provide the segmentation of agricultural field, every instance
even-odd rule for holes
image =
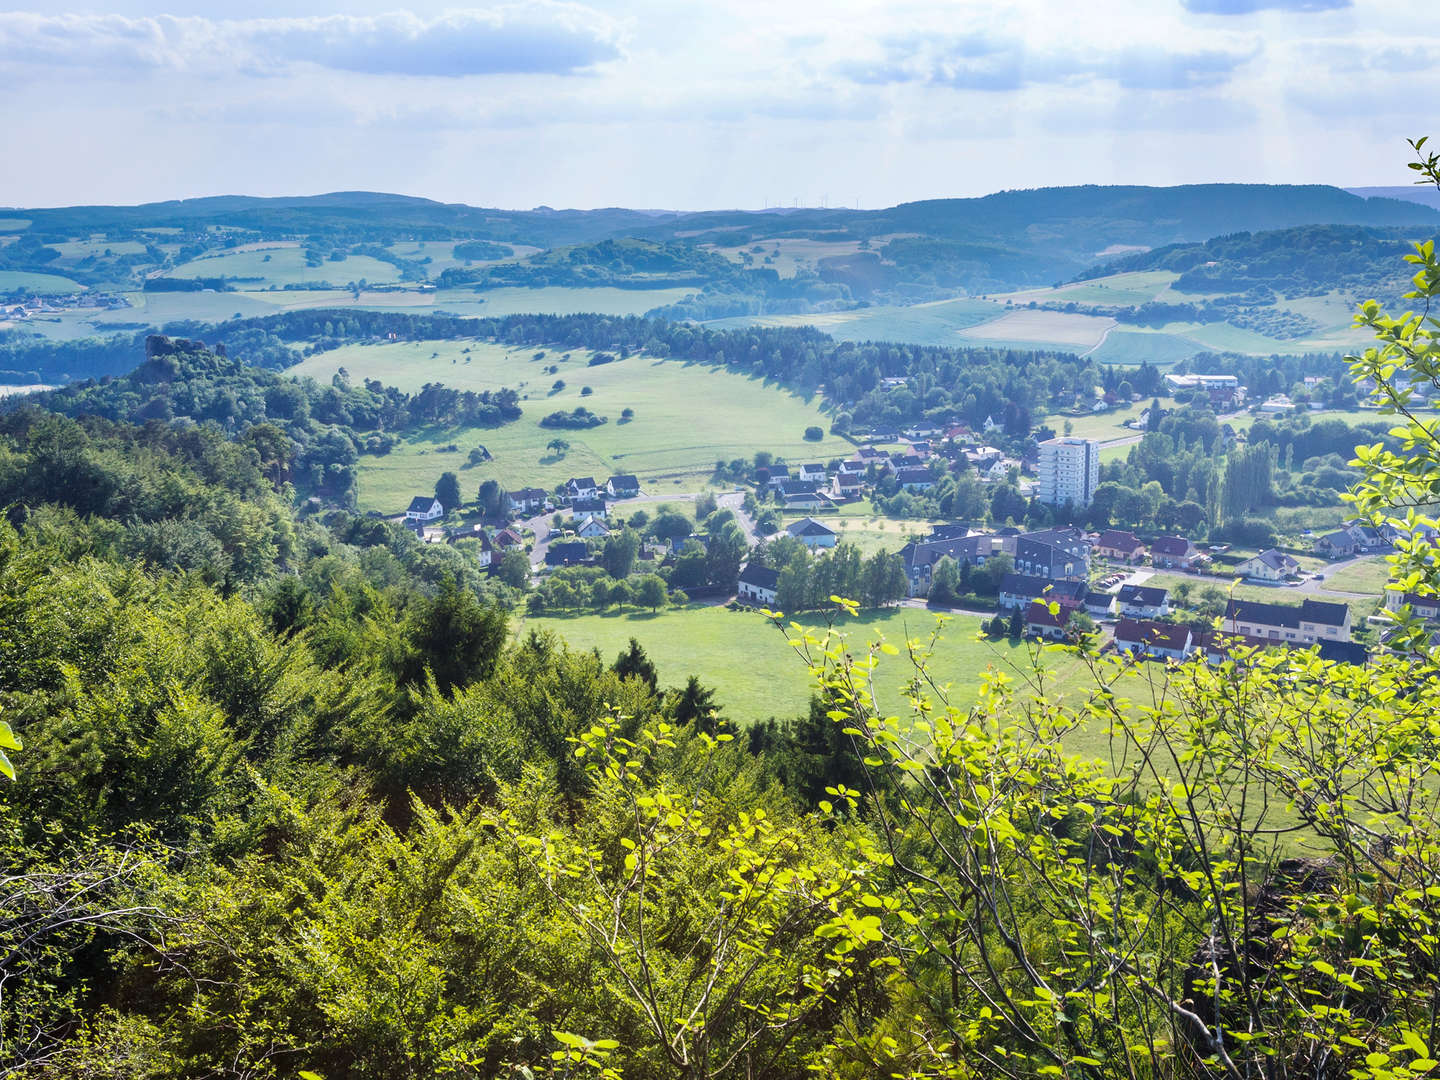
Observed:
[[[496,263],[516,261],[537,253],[543,249],[522,244],[506,243],[505,246],[512,248],[514,254],[505,258],[496,260],[468,260],[455,257],[453,251],[458,241],[404,241],[387,245],[387,251],[406,259],[418,259],[427,257],[431,260],[426,267],[429,277],[434,278],[447,269],[472,265],[476,266],[491,265]]]
[[[42,295],[63,295],[82,291],[82,286],[68,278],[58,275],[21,270],[0,270],[0,294],[16,291],[24,291]]]
[[[998,295],[992,298],[1020,305],[1032,302],[1071,302],[1082,304],[1128,306],[1141,304],[1156,299],[1167,292],[1169,285],[1180,275],[1167,271],[1139,271],[1108,276],[1049,289],[1033,289]]]
[[[429,381],[472,391],[515,386],[522,395],[523,419],[497,428],[428,430],[405,441],[387,456],[361,458],[358,498],[362,509],[398,514],[414,494],[429,492],[442,471],[457,471],[467,498],[488,477],[509,487],[534,486],[550,488],[572,476],[592,474],[601,479],[620,472],[637,474],[647,494],[662,495],[704,488],[717,459],[747,458],[766,448],[792,461],[825,460],[853,452],[850,442],[827,434],[821,442],[805,442],[803,432],[812,425],[828,431],[829,419],[816,400],[809,401],[759,380],[707,366],[635,356],[598,367],[588,367],[589,352],[546,350],[543,360],[532,359],[537,351],[470,341],[435,341],[371,346],[352,346],[317,354],[288,371],[326,382],[343,366],[355,382],[371,377],[413,392]],[[548,413],[583,405],[610,422],[585,430],[547,429],[538,423]],[[477,467],[467,466],[469,449],[483,443],[495,459]],[[546,447],[556,437],[571,446],[562,456]],[[634,420],[621,421],[621,411],[635,409]],[[567,384],[559,393],[551,390],[557,378]]]
[[[635,636],[655,663],[661,684],[682,682],[691,673],[714,690],[725,715],[743,725],[773,717],[784,719],[805,713],[812,687],[806,665],[786,643],[785,637],[757,613],[728,610],[722,607],[691,606],[657,613],[620,613],[564,617],[526,618],[518,623],[517,634],[540,628],[554,631],[576,649],[597,649],[609,661]],[[956,615],[945,624],[930,667],[937,684],[952,684],[952,699],[963,706],[979,687],[981,674],[990,666],[1019,678],[1017,668],[1029,675],[1033,645],[1006,641],[976,642],[980,619]],[[936,616],[925,609],[904,607],[883,612],[869,612],[837,623],[857,648],[882,636],[903,650],[908,639],[927,639],[936,627]],[[883,657],[876,681],[882,707],[903,708],[900,689],[913,670],[903,656]],[[1087,687],[1088,674],[1077,660],[1062,654],[1041,652],[1044,662],[1056,675],[1055,688],[1078,696]],[[1102,736],[1077,738],[1074,750],[1103,754],[1105,740]],[[812,615],[799,621],[822,629],[824,620]]]
[[[16,218],[0,218],[0,232],[19,232],[28,228],[31,223],[30,219]]]
[[[1096,347],[1115,324],[1113,319],[1037,309],[1011,310],[998,318],[960,330],[959,336],[978,342],[1025,342],[1043,348],[1086,350]]]
[[[220,322],[236,317],[251,317],[275,314],[276,305],[257,298],[257,294],[206,291],[194,293],[173,293],[159,292],[126,294],[132,307],[92,315],[101,333],[106,323],[149,323],[157,328],[170,321],[191,319],[206,322]]]
[[[1100,363],[1128,366],[1136,366],[1144,362],[1163,369],[1206,349],[1188,338],[1166,333],[1127,328],[1122,329],[1117,326],[1106,334],[1104,338],[1088,355]]]
[[[391,283],[399,280],[399,271],[391,264],[366,256],[349,256],[342,261],[334,262],[327,260],[318,267],[307,267],[304,251],[297,247],[268,247],[201,257],[173,269],[167,276],[179,278],[205,278],[218,277],[262,279],[254,285],[262,287],[324,282],[342,285],[348,282],[364,280],[376,283]]]
[[[750,316],[714,320],[706,324],[719,329],[748,326],[774,327],[812,325],[837,339],[851,341],[884,340],[926,345],[954,346],[968,344],[957,337],[958,331],[990,320],[1004,313],[1004,307],[984,300],[959,298],[904,306],[878,306],[847,311],[804,315]]]
[[[862,248],[859,240],[829,241],[807,238],[782,238],[763,240],[740,246],[701,245],[704,249],[712,250],[738,264],[742,262],[741,254],[750,254],[753,268],[774,269],[781,278],[793,277],[802,269],[815,270],[820,259],[857,254],[861,250],[878,250],[891,236],[873,238],[868,248]]]

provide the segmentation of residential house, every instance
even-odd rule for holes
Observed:
[[[1273,643],[1296,643],[1307,645],[1324,640],[1351,640],[1351,618],[1348,604],[1307,600],[1298,606],[1230,599],[1227,604],[1221,625],[1221,634],[1234,634]]]
[[[1025,621],[1025,635],[1050,640],[1063,640],[1067,637],[1068,625],[1073,612],[1071,608],[1060,606],[1058,611],[1051,611],[1049,603],[1037,601],[1031,604],[1027,611]]]
[[[1094,618],[1100,619],[1113,617],[1116,613],[1116,598],[1114,594],[1091,589],[1087,592],[1084,598],[1083,605],[1086,612]]]
[[[505,528],[496,534],[493,541],[495,546],[502,551],[523,550],[525,543],[523,537],[515,529]]]
[[[1315,554],[1330,559],[1350,557],[1355,554],[1358,546],[1356,538],[1348,529],[1343,528],[1333,532],[1327,533],[1318,538],[1314,543]]]
[[[916,467],[906,467],[896,470],[896,480],[902,488],[909,491],[918,492],[928,491],[935,486],[935,479],[929,468],[922,466]]]
[[[1153,619],[1169,614],[1168,590],[1162,588],[1139,585],[1124,585],[1119,590],[1117,596],[1117,610],[1122,616],[1133,619]]]
[[[1192,647],[1193,640],[1191,630],[1183,625],[1140,619],[1122,618],[1116,627],[1114,641],[1116,648],[1138,657],[1179,661],[1186,659]]]
[[[930,533],[927,539],[933,541],[963,539],[971,535],[972,531],[968,524],[958,523],[945,523],[932,526]]]
[[[1262,552],[1250,559],[1244,561],[1236,567],[1236,573],[1243,577],[1259,580],[1278,582],[1299,573],[1300,565],[1296,559],[1289,555],[1272,548]]]
[[[988,414],[982,426],[982,430],[987,434],[997,430],[1001,429],[1003,425],[995,421],[993,417]]]
[[[606,491],[610,497],[615,499],[628,498],[634,498],[640,494],[640,486],[638,477],[630,474],[619,474],[611,477],[605,485]]]
[[[788,534],[797,538],[809,548],[827,548],[834,547],[838,539],[838,533],[811,517],[805,517],[785,527]]]
[[[1074,609],[1083,606],[1088,589],[1084,582],[1071,580],[1052,580],[1047,578],[1011,573],[1003,578],[998,590],[998,606],[1003,610],[1012,610],[1025,607],[1038,599],[1048,602],[1057,602],[1063,607]]]
[[[1150,546],[1150,557],[1153,566],[1166,568],[1192,569],[1201,562],[1203,557],[1196,546],[1187,538],[1176,536],[1162,536],[1155,539]]]
[[[737,591],[737,598],[744,603],[769,607],[775,604],[777,595],[779,573],[774,569],[753,564],[746,565],[739,575]]]
[[[875,464],[880,467],[890,458],[888,453],[872,445],[859,447],[853,456],[853,460],[857,461],[864,465]]]
[[[798,478],[803,481],[807,481],[818,484],[823,484],[827,477],[825,465],[820,463],[806,463],[799,466],[797,472]]]
[[[570,509],[573,516],[577,521],[582,522],[597,518],[604,522],[607,512],[605,500],[598,498],[581,498],[571,502]]]
[[[1225,408],[1237,406],[1245,401],[1246,387],[1240,385],[1236,375],[1201,374],[1166,374],[1165,381],[1172,394],[1200,389],[1205,391],[1213,408]]]
[[[981,565],[997,551],[994,538],[988,535],[935,538],[906,544],[898,553],[909,578],[909,596],[927,596],[930,591],[934,567],[942,558],[949,557],[959,564]]]
[[[1135,563],[1142,561],[1146,554],[1146,546],[1132,532],[1110,529],[1106,529],[1099,534],[1092,547],[1093,555],[1124,562]]]
[[[1004,459],[1004,453],[1000,449],[986,445],[963,450],[963,456],[970,465],[978,470],[987,469]]]
[[[777,481],[772,481],[771,486],[776,492],[783,496],[807,494],[815,494],[820,489],[816,482],[787,477],[782,477]]]
[[[1409,607],[1411,617],[1431,621],[1440,620],[1440,597],[1426,596],[1411,592],[1387,589],[1384,594],[1384,606],[1388,611],[1397,612],[1404,607]]]
[[[443,517],[445,512],[442,504],[435,497],[415,496],[405,513],[405,523],[409,525],[433,521]]]
[[[589,549],[583,541],[568,541],[552,544],[546,551],[544,560],[546,565],[554,567],[585,564],[590,561]]]
[[[600,490],[593,477],[569,478],[562,487],[562,494],[565,500],[572,503],[576,500],[585,500],[597,498]]]
[[[788,511],[801,510],[821,510],[833,506],[833,501],[827,494],[820,492],[784,494],[782,506]]]
[[[584,539],[602,539],[608,537],[611,531],[604,522],[603,516],[591,516],[586,518],[576,531],[577,535]]]
[[[863,478],[867,470],[867,462],[851,459],[839,462],[838,473],[841,475],[849,475]]]
[[[864,479],[863,473],[857,473],[841,471],[836,474],[833,483],[833,491],[837,497],[848,500],[857,498],[863,493]]]
[[[527,487],[510,492],[508,496],[510,512],[514,515],[521,516],[528,516],[544,512],[549,506],[548,494],[544,490],[534,487]]]

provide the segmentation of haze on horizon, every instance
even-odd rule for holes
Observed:
[[[1440,23],[1429,0],[1153,0],[874,3],[861,0],[673,4],[664,0],[551,0],[458,8],[437,0],[353,0],[342,10],[317,0],[110,0],[97,6],[59,0],[59,6],[0,12],[0,86],[8,105],[0,178],[0,206],[146,202],[220,194],[293,195],[343,190],[389,191],[481,206],[721,208],[787,204],[880,207],[910,200],[1064,184],[1254,182],[1374,185],[1403,183],[1404,137],[1425,134],[1439,83]]]

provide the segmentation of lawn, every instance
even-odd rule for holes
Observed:
[[[1092,413],[1076,417],[1054,414],[1046,417],[1044,424],[1063,431],[1068,422],[1070,435],[1103,441],[1134,436],[1140,433],[1124,426],[1126,421],[1137,418],[1142,410],[1149,405],[1133,404],[1101,413]]]
[[[63,276],[20,270],[0,270],[0,294],[19,290],[45,295],[61,295],[83,291],[83,285]]]
[[[787,645],[783,635],[756,613],[695,606],[652,614],[641,613],[527,618],[517,626],[517,633],[534,628],[553,630],[577,649],[596,648],[609,661],[635,636],[655,663],[662,684],[682,684],[691,673],[715,690],[726,715],[744,724],[772,717],[788,718],[805,712],[812,687],[806,666]],[[946,624],[929,669],[937,684],[954,686],[953,700],[963,705],[979,684],[982,671],[991,666],[1016,674],[1015,666],[1029,666],[1032,646],[1006,641],[975,642],[980,620],[957,615]],[[881,636],[903,649],[907,639],[927,638],[937,625],[934,614],[920,608],[902,608],[845,619],[841,625],[856,648]],[[903,706],[898,690],[913,671],[903,656],[885,657],[876,681],[883,708],[897,709]],[[1056,654],[1042,654],[1057,674],[1057,690],[1082,691],[1089,675],[1075,659]],[[825,624],[818,616],[800,620],[817,628]],[[1099,747],[1075,746],[1096,753]]]
[[[878,517],[871,508],[866,516],[839,514],[819,514],[811,515],[840,534],[840,541],[858,547],[865,556],[881,550],[896,552],[907,543],[928,536],[934,525],[942,523],[922,520],[900,520]],[[786,524],[806,515],[787,515]],[[867,501],[855,505],[868,508],[871,504]]]
[[[1325,587],[1333,591],[1360,593],[1380,597],[1391,577],[1390,567],[1386,556],[1377,555],[1332,572],[1325,572]]]
[[[360,508],[398,514],[416,493],[429,493],[442,471],[456,471],[469,498],[482,480],[494,477],[507,487],[538,486],[548,489],[570,477],[592,474],[601,479],[620,472],[637,474],[647,494],[664,494],[703,488],[717,459],[747,458],[764,448],[795,462],[849,456],[851,443],[827,434],[821,442],[805,442],[803,432],[812,425],[828,431],[829,418],[820,410],[818,400],[807,401],[772,384],[708,366],[638,356],[597,367],[588,367],[589,352],[546,350],[543,361],[533,360],[536,349],[516,349],[475,341],[432,341],[372,346],[352,346],[315,355],[289,371],[327,382],[343,366],[354,381],[372,377],[413,392],[429,381],[473,391],[513,386],[523,394],[523,419],[494,429],[428,430],[408,439],[387,456],[361,458],[359,486]],[[546,414],[583,405],[610,421],[587,430],[553,430],[538,425]],[[469,450],[482,443],[495,459],[478,467],[466,467]],[[547,450],[547,443],[558,436],[571,444],[564,457]],[[636,410],[632,422],[619,422],[626,407]],[[550,390],[557,377],[567,385],[557,394]],[[559,365],[559,375],[546,374],[545,367]]]
[[[371,282],[386,283],[399,281],[399,271],[391,264],[366,256],[349,256],[338,262],[326,261],[316,268],[307,266],[304,252],[299,246],[251,250],[201,257],[176,268],[168,275],[177,278],[208,278],[212,277],[259,278],[263,286],[327,282],[339,285],[364,279]]]

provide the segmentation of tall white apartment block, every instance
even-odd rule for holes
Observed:
[[[1075,437],[1058,437],[1039,443],[1037,498],[1043,503],[1059,507],[1068,501],[1077,506],[1085,506],[1091,502],[1099,481],[1099,441]]]

